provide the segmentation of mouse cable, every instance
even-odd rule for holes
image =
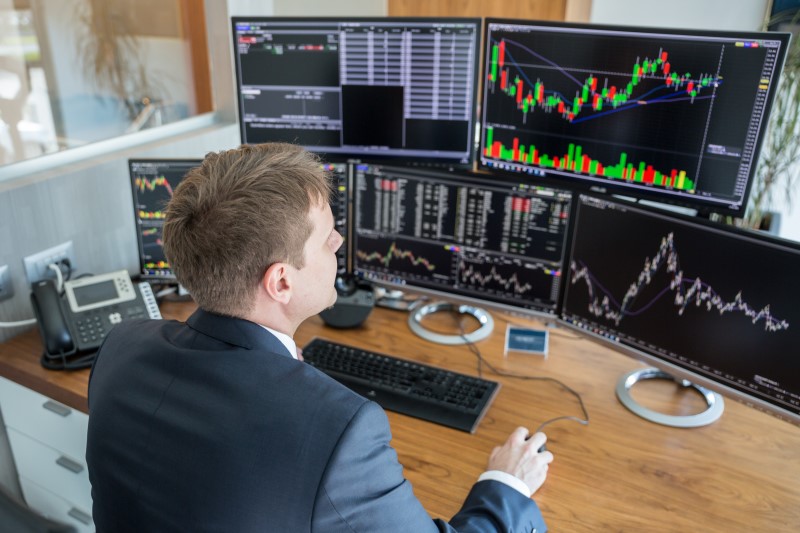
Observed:
[[[486,365],[492,373],[500,376],[524,380],[535,380],[553,382],[572,394],[578,401],[584,418],[569,415],[561,416],[547,420],[540,424],[534,433],[541,431],[544,427],[554,422],[562,420],[570,420],[578,423],[582,425],[588,425],[590,418],[581,395],[576,391],[561,381],[557,379],[545,376],[535,376],[518,374],[497,369],[483,357],[478,347],[467,336],[463,326],[460,313],[454,311],[451,314],[456,320],[460,331],[460,335],[464,340],[467,347],[473,353],[477,359],[478,369],[478,375],[481,379],[483,375],[482,365]]]

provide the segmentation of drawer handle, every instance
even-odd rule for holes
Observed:
[[[82,472],[84,468],[82,464],[79,463],[64,456],[60,456],[56,461],[57,464],[70,471],[74,473],[78,473]]]
[[[53,401],[49,400],[43,404],[44,408],[53,412],[63,417],[68,416],[72,411],[71,409],[63,405]]]
[[[91,525],[93,522],[92,517],[88,514],[74,507],[69,510],[67,514],[72,517],[86,525]]]

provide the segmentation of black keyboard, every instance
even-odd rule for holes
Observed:
[[[302,350],[304,360],[361,395],[380,404],[383,408],[465,431],[474,432],[487,409],[499,389],[498,383],[421,364],[321,339],[315,338]]]

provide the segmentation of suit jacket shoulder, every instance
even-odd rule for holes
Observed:
[[[521,531],[542,518],[534,502],[496,481],[475,484],[461,512],[449,523],[431,520],[415,496],[392,447],[388,421],[382,409],[306,364],[294,359],[274,336],[257,324],[199,311],[184,324],[173,321],[124,321],[109,334],[93,367],[89,388],[89,428],[87,454],[97,531],[424,531],[495,531],[498,524],[503,531]]]
[[[109,334],[93,367],[89,388],[89,426],[87,458],[93,491],[95,523],[99,531],[142,531],[146,530],[207,531],[222,519],[230,531],[271,530],[295,531],[310,530],[312,505],[330,456],[350,420],[366,400],[307,365],[290,357],[283,345],[263,328],[255,324],[201,312],[185,324],[168,321],[125,321]]]

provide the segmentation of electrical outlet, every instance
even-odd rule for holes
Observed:
[[[64,259],[69,259],[73,272],[77,265],[75,259],[72,240],[28,256],[23,259],[26,274],[29,284],[44,279],[55,279],[56,275],[52,270],[48,268],[49,264],[58,262]]]
[[[0,266],[0,301],[2,301],[11,298],[14,294],[13,286],[11,283],[10,274],[8,265]]]

